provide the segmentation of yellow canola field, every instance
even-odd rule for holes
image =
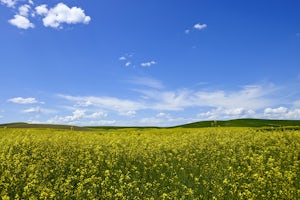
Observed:
[[[89,131],[82,132],[61,130],[41,129],[0,129],[0,198],[6,199],[168,199],[300,199],[300,131],[284,130],[267,131],[256,129],[244,128],[160,129],[128,129]]]

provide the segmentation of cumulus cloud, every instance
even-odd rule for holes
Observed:
[[[31,21],[27,18],[21,15],[17,14],[18,15],[14,15],[14,18],[7,21],[12,25],[15,26],[21,29],[25,29],[34,28],[34,24],[30,22]]]
[[[28,17],[29,13],[29,12],[31,8],[29,5],[25,4],[25,5],[20,6],[18,10],[19,10],[19,15],[26,17]]]
[[[72,112],[72,115],[62,116],[56,116],[53,118],[48,120],[47,122],[50,123],[59,124],[63,123],[72,124],[77,124],[86,120],[89,120],[85,123],[90,123],[93,118],[95,120],[92,120],[94,122],[98,121],[99,123],[99,120],[94,121],[97,119],[104,118],[108,116],[107,113],[101,112],[99,112],[87,113],[87,111],[82,109],[77,109]]]
[[[271,114],[280,114],[285,113],[289,110],[285,107],[279,107],[277,108],[273,108],[275,109],[270,108],[266,108],[264,111],[264,112],[266,115]]]
[[[14,98],[8,99],[8,102],[10,102],[18,104],[31,104],[38,103],[38,101],[34,98],[31,97],[27,98],[20,97],[16,97]]]
[[[48,27],[57,28],[62,28],[62,24],[64,23],[69,24],[76,24],[80,23],[87,24],[91,21],[91,17],[86,15],[83,9],[82,9],[78,7],[69,7],[63,3],[58,3],[55,7],[51,8],[50,7],[49,11],[45,5],[43,5],[36,7],[36,10],[39,15],[43,15],[44,16],[43,21],[44,26]]]
[[[7,6],[8,7],[14,7],[18,0],[0,0],[1,4],[3,4]]]
[[[154,61],[149,61],[151,62],[147,62],[141,63],[142,68],[143,67],[149,67],[156,64],[156,62]]]
[[[46,4],[42,4],[44,5],[40,5],[36,7],[35,6],[35,10],[38,15],[46,15],[48,13],[48,9]]]
[[[281,119],[299,119],[300,117],[300,109],[295,108],[290,109],[285,107],[271,108],[269,107],[264,110],[264,116],[268,118]]]
[[[76,24],[80,23],[87,24],[91,21],[91,17],[86,15],[84,10],[82,8],[74,6],[75,7],[69,7],[63,3],[59,3],[49,9],[47,4],[37,5],[33,10],[30,6],[34,6],[34,2],[32,0],[28,0],[28,3],[19,6],[17,12],[12,19],[8,20],[9,23],[14,26],[21,29],[26,29],[33,28],[36,26],[30,21],[38,16],[36,15],[42,16],[42,20],[45,27],[62,28],[64,24]],[[12,9],[16,12],[16,7],[19,2],[25,2],[18,0],[0,0],[0,3]]]
[[[194,25],[193,28],[199,30],[201,30],[207,28],[207,24],[202,24],[198,23]]]

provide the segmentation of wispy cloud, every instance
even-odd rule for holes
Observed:
[[[38,114],[50,114],[57,113],[58,111],[50,109],[42,108],[38,106],[37,107],[33,107],[26,109],[22,111],[23,113]]]
[[[137,93],[126,98],[122,98],[113,96],[75,96],[62,94],[55,97],[60,98],[61,108],[57,115],[44,122],[51,123],[82,124],[113,124],[119,125],[121,124],[144,125],[159,125],[164,126],[180,124],[202,120],[214,120],[240,118],[264,118],[295,119],[300,118],[300,106],[299,99],[287,99],[283,100],[278,98],[282,95],[282,91],[287,88],[277,86],[272,84],[258,84],[242,86],[234,90],[222,90],[203,88],[198,90],[188,89],[166,90],[160,81],[154,79],[142,77],[133,78],[128,81],[137,86],[143,86],[138,89],[130,89]],[[55,114],[49,110],[45,109],[39,106],[34,106],[24,110],[23,113],[36,114]],[[19,97],[8,99],[9,102],[21,104],[28,104],[39,103],[36,99],[32,97],[27,98]]]
[[[182,89],[173,91],[146,89],[147,90],[139,89],[134,90],[142,95],[142,97],[131,100],[112,97],[79,96],[63,95],[59,95],[60,97],[77,104],[78,105],[88,105],[109,110],[120,111],[138,110],[145,109],[167,111],[179,111],[191,107],[205,107],[231,109],[238,108],[246,110],[254,110],[266,108],[266,107],[276,105],[277,102],[270,95],[277,89],[271,86],[267,86],[263,87],[258,85],[254,85],[250,86],[245,86],[236,91],[226,91],[222,90],[212,91],[197,91],[186,89]],[[159,85],[154,84],[157,88]],[[141,80],[137,80],[138,83]]]
[[[34,98],[32,97],[26,98],[20,97],[16,97],[14,98],[8,99],[8,102],[19,104],[34,104],[39,102]]]
[[[163,83],[160,81],[152,78],[146,77],[134,77],[129,80],[129,82],[137,85],[144,86],[151,88],[159,89],[163,89],[164,87]]]
[[[136,116],[136,111],[132,110],[128,111],[118,113],[123,116],[131,117],[131,118]]]
[[[88,103],[89,106],[91,106],[108,110],[111,110],[119,112],[123,112],[133,110],[139,110],[144,108],[144,104],[138,101],[132,100],[123,99],[112,97],[105,97],[85,96],[81,96],[61,95],[57,95],[60,97],[67,100],[77,104],[78,105],[85,105]]]

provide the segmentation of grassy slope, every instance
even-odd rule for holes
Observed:
[[[49,124],[31,124],[19,122],[18,123],[14,123],[0,124],[0,128],[6,127],[9,128],[40,128],[44,129],[45,128],[56,129],[73,130],[88,130],[87,128],[83,127],[73,126],[67,125]]]
[[[210,127],[212,126],[231,127],[279,127],[294,126],[299,127],[300,125],[300,120],[277,120],[257,119],[234,119],[236,120],[220,121],[204,121],[187,124],[182,125],[177,127],[190,128]]]

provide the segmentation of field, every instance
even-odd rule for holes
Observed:
[[[87,131],[81,131],[46,129],[0,128],[0,194],[3,199],[286,199],[300,199],[300,130],[269,130],[250,128],[232,128],[212,127],[205,128],[139,129],[130,128]]]

